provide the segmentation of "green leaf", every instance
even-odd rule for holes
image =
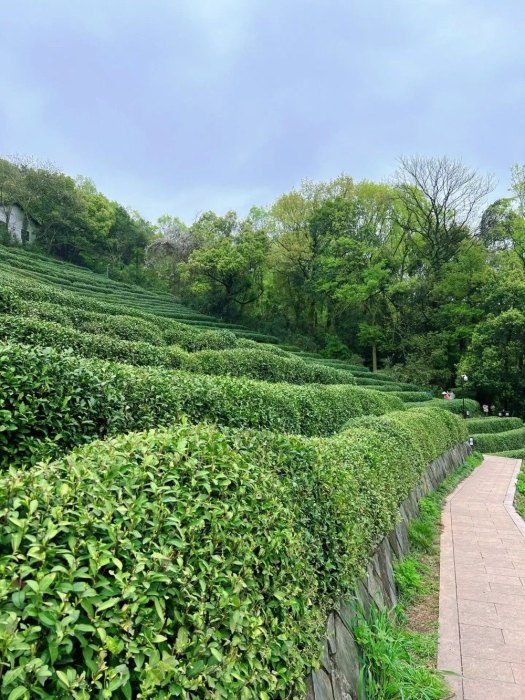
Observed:
[[[180,627],[177,633],[176,642],[175,646],[177,651],[180,653],[187,647],[189,640],[189,634],[187,629],[183,627]]]
[[[25,687],[19,686],[11,691],[9,695],[7,700],[27,700],[29,697],[29,693]]]

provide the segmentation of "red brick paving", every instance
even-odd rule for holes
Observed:
[[[441,541],[439,637],[438,668],[451,673],[447,678],[456,700],[525,700],[525,523],[516,513],[512,505],[516,478],[521,460],[486,455],[483,462],[458,488],[447,500],[442,519],[443,529]]]

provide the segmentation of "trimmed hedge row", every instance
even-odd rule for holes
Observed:
[[[384,387],[384,390],[398,390],[400,389],[408,391],[421,391],[421,387],[414,384],[411,384],[400,382],[387,381],[376,377],[370,373],[367,377],[363,377],[361,373],[354,373],[353,374],[358,385]]]
[[[507,432],[470,434],[474,442],[474,446],[477,451],[488,453],[498,453],[501,451],[517,450],[515,449],[525,448],[525,427],[515,429],[506,431]]]
[[[154,323],[162,328],[167,328],[171,324],[186,325],[159,315],[142,310],[137,309],[129,303],[125,306],[121,304],[109,303],[70,291],[60,290],[48,284],[44,284],[23,278],[23,297],[24,301],[48,302],[62,306],[80,309],[86,311],[94,311],[108,315],[125,315],[141,318]],[[8,273],[4,273],[1,286],[2,291],[9,290],[16,294],[16,290],[20,287],[20,277]]]
[[[182,368],[200,373],[218,375],[243,376],[273,382],[286,382],[296,384],[318,383],[323,384],[355,384],[353,377],[346,372],[330,368],[306,364],[299,358],[277,356],[267,351],[254,348],[242,349],[237,349],[218,351],[204,351],[188,355],[182,364]]]
[[[220,425],[307,435],[329,435],[338,431],[352,417],[403,409],[404,404],[397,397],[348,385],[306,385],[272,384],[239,378],[201,375],[84,359],[48,348],[13,345],[0,345],[0,422],[0,464],[5,467],[12,463],[34,462],[47,454],[53,455],[83,441],[116,433],[170,425],[185,414],[192,422],[209,421]]]
[[[503,450],[498,452],[498,456],[509,457],[514,458],[525,459],[525,447],[513,450]]]
[[[410,405],[410,408],[428,407],[429,403],[433,407],[439,408],[456,414],[461,415],[463,411],[463,403],[462,399],[454,399],[450,400],[438,399],[432,399],[427,402],[418,402]],[[469,411],[471,415],[479,415],[481,412],[481,407],[479,403],[472,399],[465,399],[465,410]]]
[[[12,268],[14,267],[25,272],[46,274],[53,279],[75,282],[85,282],[89,284],[93,284],[102,289],[119,290],[125,293],[133,293],[145,298],[152,298],[156,300],[174,301],[173,296],[165,292],[148,290],[133,284],[113,280],[89,270],[58,259],[53,259],[20,249],[14,250],[0,246],[0,261],[5,262]]]
[[[404,391],[402,390],[395,393],[403,402],[408,403],[419,403],[431,401],[432,397],[427,394],[429,393],[422,391]]]
[[[0,595],[0,618],[10,631],[9,642],[1,650],[5,669],[2,688],[7,694],[25,686],[25,697],[200,697],[260,699],[302,697],[305,676],[321,655],[325,614],[337,598],[350,591],[357,577],[363,574],[370,552],[397,522],[399,504],[419,481],[427,463],[466,437],[463,423],[451,414],[434,410],[365,419],[334,438],[311,439],[260,432],[218,431],[213,427],[180,425],[169,430],[127,435],[87,446],[57,462],[40,464],[28,471],[11,471],[0,479],[4,526],[0,534],[4,570]]]
[[[314,353],[302,352],[296,352],[293,354],[297,354],[307,361],[338,368],[353,372],[360,372],[364,373],[365,368],[361,366],[352,364],[348,362],[339,360],[326,359]],[[365,373],[371,376],[369,371]]]
[[[93,357],[127,363],[139,366],[160,366],[168,368],[177,368],[181,366],[185,354],[183,350],[175,346],[166,347],[153,345],[148,343],[123,340],[109,336],[83,332],[57,323],[29,318],[8,315],[0,316],[0,339],[4,342],[12,342],[47,347],[52,347],[58,350],[71,350],[83,357]]]
[[[155,366],[214,375],[246,376],[255,379],[273,382],[337,384],[353,384],[353,378],[346,373],[334,369],[310,366],[297,358],[274,355],[264,350],[253,349],[215,350],[187,353],[176,346],[159,346],[148,343],[122,340],[102,334],[86,333],[51,322],[22,317],[0,315],[0,340],[51,347],[61,350],[72,349],[83,357],[93,357],[140,366]],[[127,322],[118,325],[118,317],[111,317],[110,321],[117,319],[117,328],[121,331],[123,327],[136,326]]]
[[[497,433],[519,428],[523,426],[523,422],[520,418],[512,417],[507,418],[493,417],[484,417],[486,418],[474,419],[469,419],[467,425],[470,434],[491,433]]]
[[[57,289],[50,284],[43,284],[24,277],[23,281],[24,293],[24,301],[48,302],[62,308],[79,309],[85,312],[97,312],[104,315],[119,316],[125,315],[140,318],[153,324],[165,331],[170,330],[179,340],[167,340],[168,343],[177,342],[189,350],[202,349],[221,349],[225,347],[237,347],[238,337],[269,344],[276,344],[279,340],[273,336],[258,333],[247,329],[234,331],[228,329],[229,324],[222,324],[216,319],[191,312],[189,309],[183,309],[185,313],[180,313],[176,310],[162,311],[150,303],[138,304],[131,300],[127,301],[121,298],[120,303],[107,303],[103,292],[96,296],[80,294],[76,291]],[[16,295],[16,289],[20,287],[20,277],[6,272],[0,290],[0,296],[5,289]],[[21,306],[21,313],[28,313],[28,304]],[[0,313],[2,310],[2,303],[0,297]],[[194,321],[186,323],[191,317]],[[207,324],[210,320],[214,325]]]
[[[84,302],[68,294],[58,294],[37,288],[30,288],[27,295],[32,301],[21,300],[12,287],[5,285],[0,287],[0,313],[14,313],[57,322],[86,330],[90,328],[123,339],[137,339],[141,332],[145,333],[142,339],[155,338],[155,343],[170,344],[177,344],[189,351],[208,349],[220,349],[236,347],[239,339],[231,331],[194,328],[177,321],[139,312],[132,308],[126,310],[118,306],[101,302]]]
[[[159,345],[166,345],[166,340],[162,331],[156,324],[141,318],[124,315],[115,315],[109,316],[103,313],[61,306],[47,302],[19,302],[16,309],[12,310],[18,315],[45,321],[49,321],[72,327],[77,330],[89,333],[102,334],[124,340],[153,343]],[[184,336],[185,330],[181,323],[181,340]]]

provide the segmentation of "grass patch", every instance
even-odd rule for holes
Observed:
[[[524,469],[525,461],[522,465],[521,470],[518,476],[516,487],[516,491],[514,505],[516,510],[521,517],[525,520],[525,471]]]
[[[392,700],[402,698],[418,698],[418,700],[440,700],[447,696],[448,690],[441,676],[434,671],[428,663],[434,652],[434,645],[419,634],[415,634],[401,625],[388,611],[375,608],[366,617],[362,615],[354,628],[354,635],[365,662],[361,668],[358,700]]]
[[[360,652],[361,670],[359,700],[397,700],[401,698],[417,698],[421,700],[442,700],[451,696],[442,675],[436,669],[438,642],[437,630],[439,606],[439,544],[441,512],[446,496],[482,462],[482,456],[476,453],[469,457],[461,467],[445,479],[437,490],[420,501],[420,518],[411,522],[409,532],[412,554],[395,564],[395,577],[400,603],[391,611],[373,606],[366,616],[361,609],[357,614],[354,633]],[[522,490],[520,494],[525,508],[525,472],[521,476]]]

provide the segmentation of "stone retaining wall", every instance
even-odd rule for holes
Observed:
[[[419,516],[418,502],[422,497],[438,488],[445,477],[459,467],[465,460],[470,450],[468,443],[463,443],[450,450],[429,465],[419,485],[415,487],[400,507],[400,520],[395,529],[379,544],[368,565],[366,577],[357,584],[355,594],[355,601],[347,602],[342,601],[330,615],[327,622],[327,630],[324,654],[320,669],[312,673],[308,679],[307,700],[356,700],[359,674],[358,650],[351,631],[356,601],[367,610],[371,602],[389,607],[396,605],[397,597],[394,579],[393,562],[409,552],[408,523]]]

